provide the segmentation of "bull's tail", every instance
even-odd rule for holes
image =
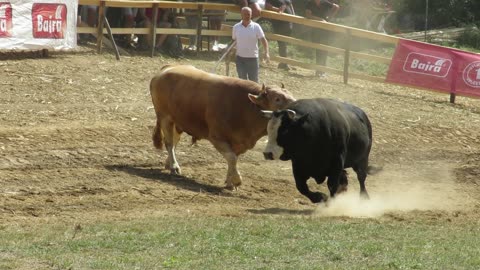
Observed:
[[[373,175],[383,170],[383,167],[369,166],[367,168],[367,174],[372,175]]]
[[[157,121],[157,123],[155,127],[153,132],[152,139],[154,147],[160,150],[163,149],[163,133],[161,129],[161,126],[160,121]]]

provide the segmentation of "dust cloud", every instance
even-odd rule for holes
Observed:
[[[473,199],[459,189],[459,183],[455,181],[452,171],[452,166],[447,164],[428,164],[431,166],[420,166],[404,168],[390,169],[384,170],[378,175],[367,178],[367,189],[370,196],[370,200],[365,200],[360,198],[355,173],[350,173],[349,191],[339,195],[332,199],[326,204],[319,205],[315,212],[316,215],[325,216],[342,216],[375,218],[389,212],[398,211],[429,210],[434,210],[455,211],[473,205]]]

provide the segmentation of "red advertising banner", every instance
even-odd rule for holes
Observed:
[[[9,2],[0,2],[0,37],[9,37],[11,36],[12,26],[12,8]]]
[[[461,95],[476,96],[480,97],[480,55],[463,51],[448,48],[409,40],[401,40],[397,47],[387,75],[386,82],[407,85],[425,88],[449,93],[453,93]]]
[[[34,3],[32,6],[33,38],[40,38],[63,39],[66,33],[67,17],[67,8],[65,4]]]
[[[8,50],[27,49],[42,49],[65,50],[76,48],[77,35],[76,31],[78,0],[0,0],[0,50],[4,49]]]
[[[480,55],[461,51],[453,51],[455,56],[458,68],[457,69],[455,84],[454,93],[461,95],[472,96],[476,96],[480,97]]]

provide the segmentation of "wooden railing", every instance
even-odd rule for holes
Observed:
[[[296,45],[308,48],[324,50],[332,53],[344,55],[344,61],[343,70],[335,69],[319,65],[301,62],[293,59],[276,56],[271,57],[272,60],[302,67],[308,69],[322,71],[342,75],[346,84],[349,78],[357,78],[371,81],[384,82],[386,78],[353,73],[349,71],[350,60],[354,58],[386,64],[390,64],[391,58],[351,51],[351,46],[352,38],[360,38],[385,43],[396,45],[401,38],[388,35],[331,23],[307,19],[303,17],[262,10],[261,17],[271,19],[286,21],[311,27],[324,29],[333,32],[337,35],[345,35],[345,41],[342,48],[324,45],[311,42],[296,38],[270,33],[266,33],[267,40],[283,41],[289,44]],[[240,8],[236,5],[201,2],[145,1],[109,0],[79,0],[79,5],[95,5],[99,7],[99,17],[97,28],[85,27],[77,27],[77,32],[95,34],[97,37],[97,49],[100,53],[102,46],[102,37],[109,32],[104,26],[105,20],[104,7],[121,7],[152,8],[156,11],[159,8],[187,9],[198,10],[198,16],[202,17],[204,10],[225,10],[229,12],[240,13]],[[111,28],[111,34],[135,34],[139,35],[150,34],[170,34],[189,35],[212,36],[231,36],[231,29],[221,30],[191,29],[163,28],[158,28],[153,23],[151,28]],[[154,11],[152,20],[156,21],[157,13]],[[155,39],[152,40],[151,48],[155,47]],[[151,56],[155,53],[152,48]]]

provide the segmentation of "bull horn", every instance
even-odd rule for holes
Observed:
[[[296,114],[296,112],[292,110],[288,109],[287,108],[287,113],[289,117],[289,118],[293,120],[295,118]]]
[[[271,119],[273,115],[273,111],[265,110],[261,110],[262,115],[266,118],[269,119]]]
[[[281,84],[281,88],[284,89],[285,87],[283,81]]]
[[[262,83],[262,90],[260,91],[265,92],[266,90],[266,88],[265,83]]]
[[[257,100],[259,96],[258,95],[254,95],[249,93],[248,96],[249,99],[252,103],[257,104]]]

